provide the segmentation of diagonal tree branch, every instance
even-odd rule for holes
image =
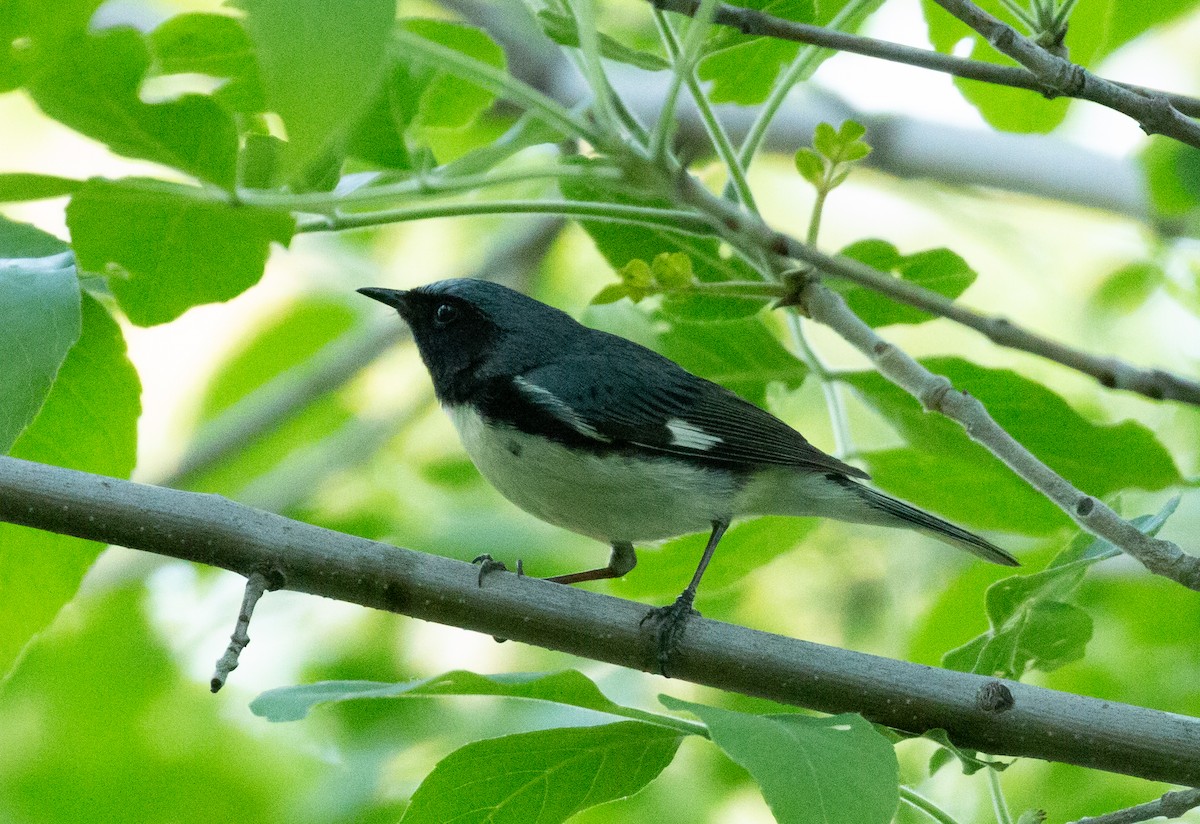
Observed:
[[[1189,789],[1168,793],[1153,801],[1101,815],[1077,820],[1072,824],[1133,824],[1158,818],[1176,819],[1181,817],[1190,810],[1200,805],[1200,789]]]
[[[748,34],[765,36],[859,54],[950,74],[957,77],[1030,90],[1053,96],[1067,96],[1090,100],[1126,113],[1131,112],[1112,104],[1117,98],[1112,90],[1098,91],[1101,86],[1111,86],[1127,95],[1149,101],[1163,101],[1178,112],[1200,118],[1200,100],[1187,96],[1099,78],[1060,58],[1052,58],[1074,71],[1084,72],[1093,88],[1078,91],[1074,80],[1064,82],[1065,67],[1055,64],[1049,66],[1039,59],[1032,64],[1002,48],[987,33],[949,7],[972,5],[959,0],[936,1],[984,35],[993,45],[1023,64],[1024,68],[1004,66],[837,31],[832,29],[786,20],[759,11],[718,3],[713,22]],[[647,0],[658,9],[694,16],[700,0]],[[1022,37],[1000,21],[990,18],[996,25],[1004,27],[1015,37]],[[1040,46],[1028,41],[1031,47],[1050,57]],[[1125,104],[1145,105],[1122,96]],[[1010,36],[1003,33],[997,35],[1003,42]]]
[[[641,625],[647,606],[540,580],[496,573],[478,585],[478,567],[328,530],[237,504],[221,497],[141,484],[0,456],[0,520],[220,567],[248,577],[257,572],[276,587],[323,596],[537,645],[645,671],[655,668],[656,655],[653,631]],[[673,663],[677,678],[827,712],[855,711],[878,723],[914,733],[941,728],[960,746],[1006,755],[1035,757],[1179,784],[1200,784],[1200,719],[1013,682],[903,662],[782,637],[696,617],[688,625]],[[981,700],[1000,692],[1005,701]]]
[[[1143,89],[1132,89],[1097,76],[1080,66],[1053,54],[968,0],[935,0],[937,4],[979,33],[994,48],[1012,58],[1034,74],[1047,95],[1072,97],[1091,101],[1125,114],[1134,119],[1147,134],[1161,134],[1200,149],[1200,124],[1186,117],[1164,93]]]
[[[882,338],[847,307],[842,297],[814,279],[808,279],[795,297],[815,320],[829,326],[871,360],[882,374],[917,398],[926,410],[940,412],[960,424],[971,438],[989,450],[1028,483],[1052,501],[1085,530],[1114,544],[1153,572],[1176,581],[1193,590],[1200,590],[1200,558],[1186,553],[1172,542],[1145,535],[1105,504],[1079,490],[1040,461],[996,423],[977,399],[953,388],[948,379],[932,373],[900,349]],[[765,250],[779,257],[802,261],[818,269],[854,279],[859,265],[850,266],[843,258],[832,258],[787,235],[774,230],[757,217],[712,194],[688,173],[676,175],[677,198],[711,217],[714,227],[736,248],[747,250],[750,258]]]

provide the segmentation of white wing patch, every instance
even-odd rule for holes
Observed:
[[[723,438],[708,433],[694,424],[678,418],[667,420],[666,427],[671,432],[671,445],[702,451],[707,451],[717,444],[722,442]]]
[[[572,407],[550,391],[529,381],[522,376],[517,376],[514,380],[515,385],[533,402],[549,412],[555,417],[579,433],[589,438],[602,442],[611,442],[611,439],[603,435],[594,427],[581,418]]]

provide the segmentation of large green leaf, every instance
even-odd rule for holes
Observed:
[[[132,322],[145,326],[171,321],[194,305],[228,300],[256,283],[261,277],[271,242],[287,245],[294,229],[294,219],[286,212],[239,205],[211,198],[198,190],[190,196],[134,179],[115,182],[93,179],[73,197],[67,209],[67,220],[80,269],[109,275],[109,286]]]
[[[699,717],[708,727],[713,741],[755,778],[777,822],[785,824],[887,824],[895,814],[899,803],[898,764],[893,745],[859,714],[846,714],[820,718],[797,714],[767,716],[742,713],[688,702],[664,695],[659,700],[670,709],[686,711]]]
[[[798,43],[766,37],[744,35],[729,27],[714,27],[705,48],[706,55],[698,66],[698,74],[702,80],[713,81],[709,96],[713,103],[738,103],[744,105],[757,105],[765,100],[782,69],[793,60],[801,47]],[[813,23],[817,12],[813,0],[743,0],[733,5],[756,9],[783,19],[807,23]]]
[[[256,113],[264,111],[265,105],[253,47],[239,19],[226,15],[203,13],[188,13],[173,16],[150,33],[150,46],[154,54],[158,73],[163,75],[195,73],[226,80],[213,94],[214,98],[233,112]]]
[[[82,181],[57,176],[28,173],[8,173],[0,175],[0,202],[11,202],[51,198],[71,194],[82,185]]]
[[[656,725],[627,721],[603,726],[543,730],[481,741],[464,746],[441,761],[418,788],[402,821],[406,824],[471,824],[475,822],[534,822],[548,824],[565,821],[580,810],[634,794],[655,778],[671,762],[682,738],[682,733]]]
[[[1182,14],[1195,6],[1191,0],[1148,0],[1134,3],[1123,0],[1093,0],[1077,4],[1071,14],[1065,44],[1072,62],[1090,69],[1117,49],[1145,32]],[[1032,92],[999,85],[955,79],[955,83],[968,101],[975,105],[990,124],[1000,129],[1023,132],[1045,132],[1057,126],[1065,116],[1068,99],[1046,100]],[[970,58],[1011,66],[1013,61],[995,50],[975,32],[931,0],[921,0],[929,31],[930,41],[937,50],[946,53],[961,53],[958,45],[964,38],[973,43]],[[980,0],[979,5],[991,14],[1013,23],[1001,0]]]
[[[1120,554],[1118,549],[1105,540],[1082,533],[1041,572],[1012,576],[998,581],[987,589],[986,602],[989,630],[944,655],[943,665],[952,669],[1019,679],[1030,669],[1049,671],[1083,657],[1093,627],[1091,616],[1072,601],[1090,566]],[[1180,499],[1174,497],[1157,515],[1137,517],[1133,522],[1139,529],[1151,535],[1156,534],[1175,509]]]
[[[338,147],[377,91],[386,66],[386,46],[395,19],[396,0],[348,0],[332,3],[321,0],[238,0],[237,5],[247,12],[244,25],[255,48],[266,105],[282,119],[287,133],[287,144],[278,160],[277,182],[287,182],[307,174],[322,155]]]
[[[70,127],[100,141],[119,154],[156,161],[226,188],[233,187],[236,167],[237,133],[230,115],[213,98],[190,93],[166,102],[147,104],[139,98],[140,87],[151,61],[144,36],[132,29],[120,28],[79,36],[46,59],[29,78],[29,92],[44,112]]]
[[[6,391],[0,393],[0,454],[4,454],[41,408],[62,362],[80,335],[80,292],[74,268],[69,261],[43,258],[41,253],[56,249],[65,250],[65,244],[28,226],[11,223],[0,217],[0,363],[4,364]]]
[[[351,700],[403,697],[462,696],[494,696],[555,703],[672,727],[677,731],[688,731],[679,720],[616,704],[606,697],[592,680],[577,670],[566,670],[550,673],[516,673],[484,675],[458,669],[429,678],[403,683],[389,683],[365,681],[331,681],[274,689],[259,695],[250,705],[254,713],[275,722],[301,720],[318,704]]]
[[[960,296],[976,279],[976,274],[960,256],[946,248],[937,248],[902,256],[893,244],[876,238],[855,242],[838,253],[953,300]],[[865,322],[874,328],[892,324],[914,324],[933,319],[934,315],[906,304],[899,303],[876,290],[836,278],[829,281],[830,285],[844,296],[849,307]]]
[[[1163,137],[1155,137],[1148,144],[1141,156],[1141,162],[1145,172],[1152,204],[1159,215],[1175,218],[1193,211],[1200,205],[1200,150]]]
[[[25,84],[30,76],[57,60],[70,44],[85,34],[91,17],[104,0],[62,0],[48,4],[37,0],[5,0],[0,6],[0,91],[9,91]]]
[[[1043,462],[1085,492],[1100,497],[1127,488],[1159,490],[1183,481],[1170,455],[1148,428],[1131,420],[1106,426],[1088,421],[1051,390],[1010,370],[985,368],[959,358],[941,357],[921,360],[927,368],[950,379],[956,389],[969,392],[983,403],[995,420]],[[1067,521],[1050,516],[1044,504],[1033,504],[1034,494],[1021,497],[1016,486],[999,479],[1012,473],[982,447],[970,440],[961,426],[942,416],[925,413],[910,395],[875,372],[859,372],[844,376],[858,394],[901,434],[918,451],[877,453],[865,455],[879,485],[971,524],[1038,534]],[[959,499],[962,510],[938,505],[947,499]],[[891,479],[907,480],[908,488],[896,488]],[[1007,524],[996,523],[996,516],[1010,518]],[[941,464],[948,466],[946,478],[941,476]]]
[[[118,325],[99,303],[85,293],[81,303],[82,330],[78,340],[70,350],[37,417],[19,437],[10,452],[11,456],[117,477],[128,477],[136,456],[136,424],[140,409],[140,386],[136,372],[126,356],[124,340]],[[60,608],[73,597],[83,576],[104,545],[76,538],[0,523],[0,580],[3,584],[4,609],[0,611],[0,673],[7,672],[25,644],[51,621]]]

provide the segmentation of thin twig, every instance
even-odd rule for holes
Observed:
[[[1096,76],[1082,67],[1052,53],[968,0],[935,0],[937,4],[980,34],[996,50],[1007,55],[1032,72],[1046,96],[1064,96],[1089,100],[1127,115],[1135,120],[1147,134],[1161,134],[1200,149],[1200,124],[1186,117],[1170,97],[1162,93],[1143,89],[1132,89]]]
[[[275,587],[269,583],[267,575],[259,571],[255,571],[248,574],[243,600],[233,632],[230,637],[230,642],[225,652],[217,662],[210,684],[211,692],[216,693],[223,687],[230,673],[238,667],[240,654],[249,644],[248,628],[256,605],[266,591],[279,588],[282,584],[282,579]]]
[[[1134,824],[1156,818],[1176,819],[1182,817],[1187,811],[1200,806],[1200,789],[1188,789],[1168,793],[1153,801],[1101,815],[1077,820],[1074,824]]]
[[[653,632],[642,625],[647,605],[508,573],[493,573],[479,587],[477,566],[367,540],[249,508],[221,497],[146,485],[0,456],[0,520],[216,566],[245,575],[264,570],[278,571],[287,589],[342,600],[646,671],[657,666]],[[874,722],[917,733],[941,727],[957,745],[992,753],[1041,758],[1184,785],[1200,784],[1200,719],[1005,680],[1014,705],[1001,714],[980,709],[978,695],[997,679],[843,650],[696,617],[689,621],[672,662],[675,678],[827,712],[859,712]]]
[[[720,3],[715,10],[714,23],[738,29],[744,33],[809,44],[886,60],[950,74],[957,77],[1058,95],[1068,94],[1059,87],[1047,84],[1045,77],[1029,68],[1002,66],[838,31],[828,28],[790,21],[756,11]],[[1200,118],[1200,99],[1126,83],[1105,80],[1089,74],[1092,83],[1103,83],[1144,99],[1161,99],[1180,113]],[[661,10],[693,16],[699,5],[698,0],[647,0]],[[1105,105],[1109,103],[1084,94],[1071,94],[1067,95],[1092,100]]]
[[[965,392],[955,391],[947,378],[934,374],[874,331],[847,307],[845,299],[815,279],[810,279],[797,297],[813,319],[830,327],[870,359],[882,374],[918,399],[926,410],[940,412],[960,424],[971,437],[1064,511],[1087,532],[1107,540],[1141,562],[1148,570],[1200,591],[1200,558],[1185,553],[1173,542],[1145,535],[1105,504],[1075,488],[1026,449],[993,420],[982,403]],[[715,228],[736,248],[752,247],[753,252],[765,249],[780,257],[800,260],[830,273],[857,272],[861,264],[851,266],[845,260],[830,258],[803,243],[767,226],[763,221],[708,191],[688,173],[676,175],[678,199],[711,216]],[[871,276],[899,281],[863,266]]]

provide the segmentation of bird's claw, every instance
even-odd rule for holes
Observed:
[[[654,626],[654,635],[656,651],[656,659],[659,673],[665,677],[670,677],[668,670],[670,659],[681,639],[688,620],[692,617],[701,615],[692,606],[694,599],[694,594],[684,592],[670,605],[650,610],[641,620],[642,625],[651,622]]]
[[[472,564],[479,565],[478,580],[478,586],[482,588],[484,578],[490,573],[502,571],[507,571],[507,567],[503,562],[495,560],[488,554],[481,554],[472,560]],[[518,561],[518,574],[521,574],[521,565]]]

